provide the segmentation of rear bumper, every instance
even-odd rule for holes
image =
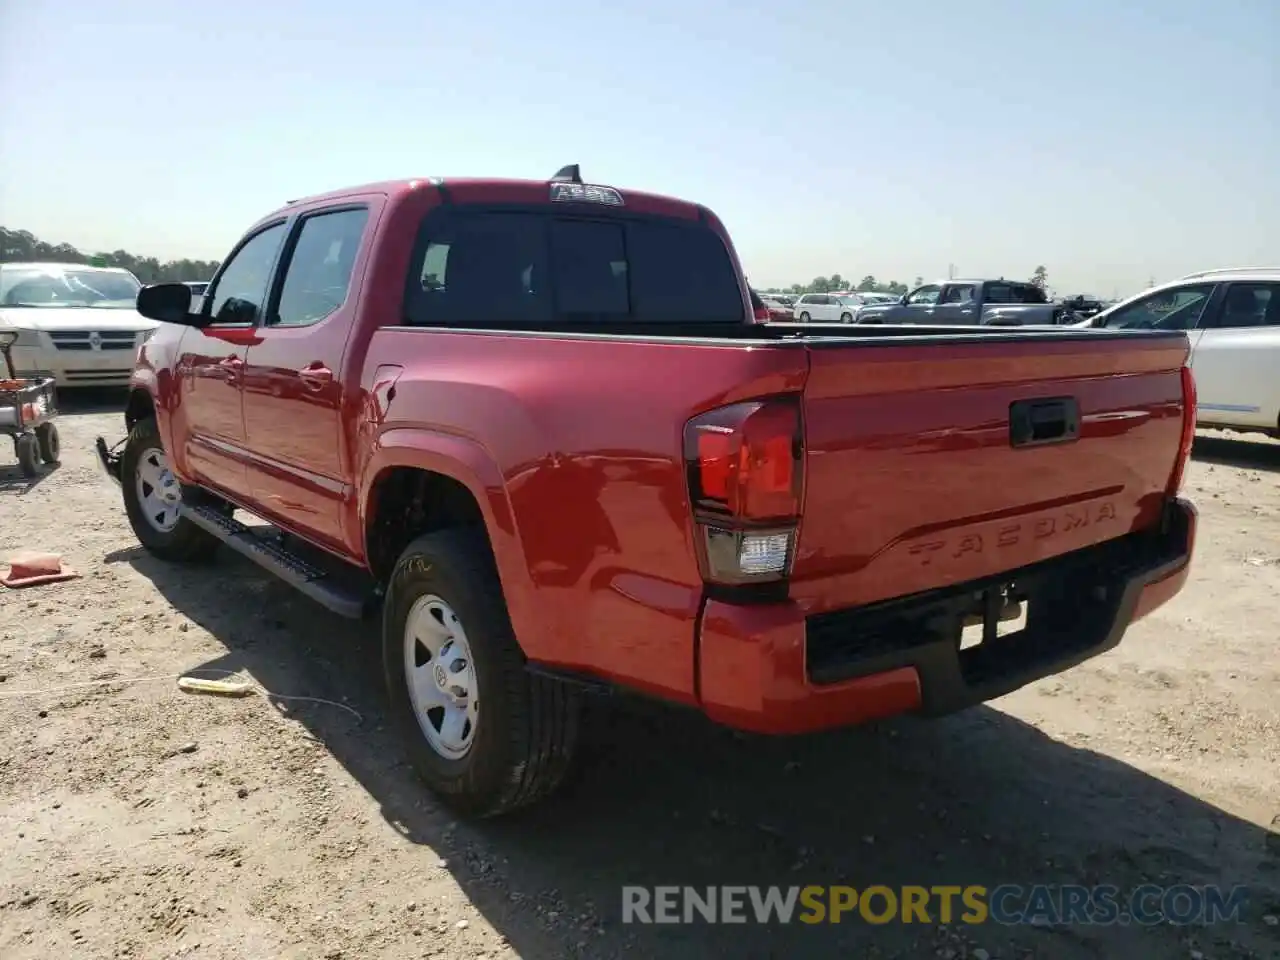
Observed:
[[[1065,670],[1117,646],[1129,625],[1174,597],[1187,580],[1198,518],[1192,503],[1179,498],[1169,504],[1161,529],[1132,535],[985,581],[808,618],[794,602],[749,607],[708,600],[699,629],[699,677],[702,706],[709,718],[734,728],[772,734],[793,734],[847,726],[902,713],[946,714],[999,697],[1034,681]],[[1029,600],[1026,630],[960,651],[961,622],[980,591],[1011,582]]]

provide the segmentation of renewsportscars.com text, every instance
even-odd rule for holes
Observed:
[[[1143,885],[1124,893],[1118,886],[1037,885],[1006,885],[995,886],[869,886],[860,890],[850,886],[759,887],[753,886],[687,887],[675,886],[630,886],[622,888],[622,922],[650,924],[733,923],[773,924],[863,922],[871,924],[908,923],[1018,924],[1049,925],[1171,924],[1180,925],[1240,922],[1248,890],[1238,886],[1227,890],[1217,887]]]

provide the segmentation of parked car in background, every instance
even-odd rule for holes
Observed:
[[[913,335],[861,326],[812,328],[753,322],[751,294],[722,221],[700,204],[582,182],[572,166],[550,181],[415,179],[357,187],[295,201],[259,219],[224,260],[197,315],[183,284],[146,287],[138,307],[164,325],[139,352],[118,456],[99,438],[99,460],[119,482],[131,527],[146,550],[172,562],[205,559],[222,544],[250,558],[340,616],[379,617],[390,714],[419,773],[438,794],[470,815],[497,815],[545,797],[562,781],[578,743],[586,693],[629,691],[691,707],[730,727],[772,734],[810,733],[904,712],[949,713],[1004,694],[1115,647],[1130,623],[1173,597],[1187,579],[1197,515],[1179,493],[1195,425],[1185,336],[1178,331],[984,330]],[[240,507],[294,536],[265,538],[234,517]],[[999,637],[1006,611],[1027,609],[1025,629]],[[961,649],[964,624],[977,619],[985,636]]]
[[[1113,304],[1090,294],[1079,294],[1074,296],[1062,298],[1061,304],[1077,318],[1076,322],[1080,319],[1084,319],[1094,316]]]
[[[859,313],[859,323],[949,325],[1055,325],[1074,319],[1066,307],[1050,302],[1042,289],[1034,284],[1001,279],[997,280],[951,280],[926,284],[911,291],[895,303],[868,305]]]
[[[804,294],[797,300],[790,319],[805,323],[852,323],[863,304],[854,295],[816,294]]]
[[[122,386],[128,384],[137,348],[159,325],[141,316],[134,308],[141,283],[126,269],[61,263],[4,263],[0,265],[0,328],[18,332],[11,354],[19,377],[53,376],[58,388],[85,386]]]
[[[793,299],[779,295],[763,293],[756,293],[759,298],[768,311],[770,322],[791,322],[793,318]]]
[[[1076,325],[1081,327],[1187,331],[1191,346],[1191,364],[1198,392],[1197,421],[1200,425],[1261,432],[1280,437],[1280,268],[1227,268],[1195,273],[1144,291]]]
[[[901,296],[887,293],[866,291],[858,291],[857,296],[863,301],[864,305],[884,303],[897,303]]]

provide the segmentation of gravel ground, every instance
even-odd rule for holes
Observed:
[[[251,958],[700,957],[1280,957],[1280,692],[1276,607],[1280,592],[1280,445],[1255,437],[1202,434],[1188,484],[1203,513],[1192,583],[1176,601],[1134,628],[1117,651],[991,704],[935,723],[907,719],[834,735],[779,742],[732,735],[688,715],[628,707],[599,712],[581,772],[552,804],[514,819],[478,826],[458,823],[417,785],[385,720],[373,640],[229,553],[208,569],[174,569],[138,549],[113,490],[95,472],[89,447],[98,432],[116,438],[123,426],[117,407],[92,399],[62,417],[64,464],[30,486],[0,444],[0,557],[22,547],[60,551],[82,579],[0,595],[0,958]],[[1142,882],[1247,885],[1252,892],[1242,923],[1210,927],[929,925],[641,926],[620,924],[622,884],[883,884],[1114,883],[1125,888]],[[230,699],[180,693],[175,677],[198,668],[240,672],[273,694]]]

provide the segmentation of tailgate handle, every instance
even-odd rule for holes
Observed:
[[[1014,447],[1033,446],[1074,441],[1079,436],[1080,420],[1078,403],[1074,397],[1060,397],[1027,400],[1015,402],[1010,406],[1010,444]]]

